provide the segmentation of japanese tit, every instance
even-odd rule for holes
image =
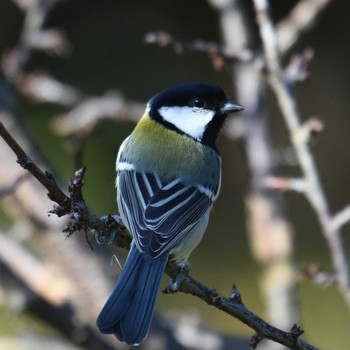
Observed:
[[[221,181],[221,159],[215,143],[218,134],[228,114],[244,109],[239,104],[229,101],[220,87],[202,83],[186,83],[172,87],[157,94],[148,103],[145,112],[132,133],[121,145],[116,161],[117,179],[117,203],[123,221],[132,236],[132,242],[127,259],[112,293],[98,316],[97,325],[102,333],[112,333],[120,340],[136,346],[146,337],[150,326],[163,273],[168,260],[180,264],[185,263],[190,254],[200,241],[207,226],[211,208],[219,193]]]

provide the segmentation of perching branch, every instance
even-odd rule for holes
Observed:
[[[84,169],[77,171],[73,180],[70,180],[69,189],[70,197],[67,197],[58,186],[52,175],[43,172],[28,156],[8,132],[2,123],[0,123],[0,135],[18,157],[18,163],[31,173],[49,192],[49,198],[59,204],[50,212],[60,216],[65,215],[69,215],[74,221],[63,230],[71,234],[78,230],[83,230],[87,233],[93,232],[97,232],[99,237],[109,239],[117,229],[115,244],[122,247],[129,247],[131,241],[130,237],[123,229],[120,219],[116,216],[110,216],[99,219],[93,214],[89,210],[83,198],[81,190],[84,182]],[[234,286],[232,294],[228,299],[220,295],[214,290],[197,281],[190,276],[187,276],[180,287],[181,292],[194,295],[211,305],[238,319],[256,331],[258,336],[254,335],[252,344],[257,343],[257,339],[267,338],[284,345],[294,350],[317,350],[317,348],[301,340],[300,337],[303,332],[295,325],[288,333],[272,326],[260,318],[245,307],[238,291]],[[169,264],[166,269],[166,273],[173,279],[177,276],[178,271],[176,266]]]
[[[263,47],[267,68],[267,75],[269,84],[276,96],[284,119],[288,128],[292,145],[294,146],[305,181],[305,195],[316,213],[322,229],[323,234],[328,244],[336,273],[339,286],[348,305],[350,308],[350,277],[349,264],[343,244],[339,225],[334,225],[334,219],[329,210],[328,202],[321,183],[315,162],[308,145],[310,134],[310,126],[301,123],[301,117],[296,100],[290,85],[286,80],[280,61],[277,37],[272,22],[269,11],[269,3],[265,0],[254,0],[254,4],[261,37],[263,43]]]
[[[0,123],[0,135],[16,155],[17,157],[17,161],[20,165],[22,167],[30,172],[48,191],[48,195],[51,200],[59,204],[62,208],[66,208],[68,211],[70,207],[70,201],[68,197],[63,193],[56,183],[51,173],[46,172],[44,173],[30,158],[21,147],[14,139],[10,134],[5,127],[1,121]]]
[[[187,276],[180,287],[180,291],[187,294],[191,294],[201,299],[209,305],[211,305],[238,319],[256,331],[259,336],[260,340],[266,338],[286,346],[291,349],[295,350],[299,349],[312,350],[316,350],[317,348],[307,343],[299,338],[303,332],[300,328],[294,325],[290,331],[291,332],[285,332],[277,328],[272,326],[253,313],[243,304],[241,296],[239,292],[235,286],[233,287],[231,296],[228,298],[218,294],[215,290],[209,288],[190,276]],[[176,266],[171,265],[167,267],[166,272],[172,278],[176,277],[177,273]],[[256,335],[252,336],[255,340]]]
[[[88,234],[90,231],[99,232],[101,237],[107,237],[111,236],[111,232],[117,230],[120,242],[119,245],[124,246],[126,245],[125,241],[127,234],[122,230],[123,226],[118,216],[108,216],[99,218],[90,211],[85,202],[82,195],[82,188],[84,181],[84,168],[77,171],[73,180],[70,179],[68,191],[71,196],[67,197],[57,184],[52,174],[42,171],[26,153],[7,130],[4,125],[0,121],[0,135],[16,155],[18,164],[32,174],[47,190],[49,199],[57,203],[49,213],[54,214],[60,217],[68,214],[72,220],[63,230],[69,235],[77,231],[83,231]]]

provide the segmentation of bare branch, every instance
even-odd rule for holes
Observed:
[[[293,83],[297,81],[302,81],[308,78],[309,76],[308,66],[310,62],[314,57],[314,50],[310,48],[306,48],[302,53],[298,54],[294,54],[291,58],[289,63],[285,69],[285,75],[286,79]]]
[[[287,18],[283,19],[277,26],[276,31],[276,38],[280,52],[283,53],[287,52],[300,38],[303,33],[309,30],[315,26],[319,17],[326,8],[331,2],[331,0],[303,0],[298,2],[294,8],[290,13]]]
[[[187,294],[191,294],[197,296],[208,304],[213,306],[238,319],[256,331],[260,337],[269,339],[284,345],[293,350],[316,350],[317,348],[307,343],[299,338],[302,333],[299,327],[293,326],[290,332],[285,332],[272,326],[251,312],[243,303],[238,291],[234,286],[233,292],[230,298],[226,298],[220,295],[214,290],[210,289],[190,276],[187,276],[180,287],[180,291]],[[166,272],[170,277],[175,278],[177,274],[176,266],[171,265],[167,267]]]
[[[66,114],[56,117],[53,122],[53,127],[58,134],[63,135],[67,135],[78,132],[89,133],[93,130],[96,124],[102,120],[106,119],[119,120],[137,121],[144,111],[145,104],[133,101],[126,101],[119,92],[111,91],[100,97],[93,97],[82,100],[80,103]]]
[[[36,102],[45,103],[54,103],[65,106],[72,106],[76,104],[81,98],[82,94],[78,89],[67,84],[62,83],[47,74],[39,73],[24,74],[18,82],[17,86],[20,92],[30,99]]]
[[[60,216],[68,213],[74,221],[65,228],[65,232],[72,234],[78,230],[82,230],[88,233],[97,233],[100,238],[105,239],[110,243],[116,238],[115,244],[119,246],[129,248],[131,240],[130,235],[126,233],[122,226],[120,219],[115,216],[110,216],[99,219],[93,214],[89,210],[82,196],[82,188],[84,181],[84,168],[76,171],[74,179],[70,181],[69,188],[70,198],[67,197],[58,187],[52,176],[43,173],[29,158],[23,150],[7,131],[1,122],[0,125],[0,135],[10,147],[17,156],[20,164],[30,171],[49,192],[49,198],[63,205],[54,208],[51,212]],[[301,333],[293,330],[287,333],[272,326],[257,316],[244,306],[240,294],[234,286],[231,296],[228,298],[221,296],[215,291],[194,279],[190,276],[186,276],[180,287],[181,292],[194,295],[211,305],[240,320],[252,328],[264,338],[273,340],[289,347],[294,350],[316,350],[316,348],[300,339]],[[178,271],[177,266],[173,264],[167,264],[166,273],[173,279],[177,277]],[[55,191],[52,195],[50,191]]]
[[[225,61],[250,61],[254,58],[251,52],[246,47],[242,47],[239,51],[235,52],[226,47],[222,47],[216,43],[197,39],[193,41],[182,41],[175,38],[170,34],[166,32],[151,32],[146,34],[144,39],[146,44],[156,44],[162,47],[171,47],[175,53],[180,54],[184,52],[197,52],[206,53],[211,60],[215,69],[218,70],[222,69]]]
[[[50,213],[60,216],[69,215],[72,220],[63,231],[70,235],[77,231],[84,231],[85,233],[98,232],[101,237],[109,237],[114,235],[114,231],[118,231],[118,241],[121,246],[127,246],[129,241],[128,234],[123,231],[123,226],[118,216],[110,216],[99,218],[90,211],[83,198],[82,192],[82,188],[84,181],[84,169],[78,170],[75,174],[75,178],[71,180],[68,189],[70,197],[66,196],[57,184],[52,174],[42,171],[29,157],[9,133],[0,121],[0,135],[18,157],[17,161],[22,167],[30,172],[48,191],[48,197],[59,205],[54,206]]]
[[[277,39],[269,13],[269,3],[265,0],[254,0],[254,4],[257,16],[257,20],[262,40],[265,57],[268,70],[268,80],[271,87],[277,98],[282,113],[290,134],[292,143],[295,149],[306,184],[305,194],[316,214],[321,225],[323,234],[328,244],[339,284],[347,304],[350,309],[350,276],[348,260],[342,240],[341,233],[333,224],[333,219],[328,207],[328,202],[321,183],[315,162],[308,145],[310,133],[314,128],[312,127],[313,123],[300,124],[301,116],[290,86],[284,77],[280,61]],[[316,129],[320,129],[318,125]]]
[[[0,135],[16,155],[17,157],[17,161],[20,165],[22,167],[30,172],[48,191],[49,198],[57,203],[61,206],[65,208],[70,206],[69,198],[65,195],[57,185],[53,177],[50,173],[46,172],[44,173],[29,157],[21,147],[14,139],[10,134],[5,127],[1,121],[0,124]]]
[[[23,74],[24,68],[33,50],[40,50],[52,55],[67,55],[71,52],[71,47],[63,31],[56,29],[43,29],[44,23],[48,15],[57,3],[61,2],[63,0],[48,0],[44,1],[34,0],[13,0],[24,13],[25,16],[20,38],[16,47],[3,58],[2,64],[4,68],[3,70],[10,82],[16,82],[21,76]]]
[[[333,221],[332,219],[331,225],[335,230],[339,229],[346,224],[350,222],[350,205],[348,205],[339,212],[333,216]]]

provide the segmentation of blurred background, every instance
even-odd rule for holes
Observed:
[[[115,201],[115,159],[119,145],[131,131],[149,97],[162,89],[182,81],[202,81],[221,85],[228,95],[243,104],[231,73],[236,62],[222,60],[216,66],[209,54],[177,45],[146,44],[147,33],[163,31],[185,44],[198,39],[222,44],[222,1],[178,0],[161,1],[93,0],[0,0],[0,53],[2,62],[0,93],[0,119],[32,157],[54,174],[64,189],[78,166],[87,165],[84,196],[91,210],[99,216],[117,212]],[[118,264],[111,258],[114,253],[123,264],[126,254],[122,249],[100,246],[91,238],[94,251],[87,245],[84,233],[78,233],[68,239],[61,231],[67,220],[46,214],[53,206],[42,188],[33,180],[25,176],[6,144],[0,139],[0,268],[0,349],[38,349],[38,343],[60,349],[92,349],[123,348],[112,338],[97,341],[94,319],[119,273]],[[332,214],[349,204],[350,151],[350,118],[348,108],[350,85],[350,27],[348,19],[350,5],[346,0],[331,1],[314,24],[283,57],[286,65],[291,56],[307,48],[314,49],[314,58],[308,67],[309,78],[297,84],[295,93],[304,119],[317,115],[324,123],[325,129],[311,145]],[[272,322],[266,306],[264,267],[255,256],[247,226],[247,196],[252,187],[252,176],[244,141],[239,137],[242,126],[239,120],[221,135],[218,144],[223,160],[223,184],[221,194],[214,208],[208,230],[202,242],[191,256],[192,276],[228,297],[233,283],[237,285],[246,306],[260,316]],[[350,311],[335,285],[321,285],[300,277],[299,271],[318,263],[329,272],[333,270],[330,254],[315,213],[301,193],[286,192],[276,195],[292,231],[293,248],[288,248],[288,258],[293,267],[294,308],[299,309],[296,321],[305,331],[305,340],[322,349],[339,350],[349,348]],[[178,294],[171,296],[160,294],[157,309],[164,324],[168,324],[179,344],[176,348],[205,349],[192,340],[219,333],[221,337],[239,339],[236,347],[213,344],[208,349],[247,349],[253,330],[191,296]],[[266,122],[273,151],[271,155],[273,166],[281,176],[300,176],[300,170],[295,164],[295,156],[290,147],[289,136],[274,97],[266,86],[264,99]],[[279,24],[299,2],[290,0],[270,1],[273,20]],[[254,11],[249,1],[242,5],[251,27],[255,27]],[[143,345],[148,349],[166,349],[161,337]],[[350,253],[350,228],[346,225],[343,230],[345,250]],[[31,36],[30,30],[40,27],[52,31]],[[73,335],[63,315],[68,315],[76,329]],[[182,329],[193,329],[193,335],[182,335]],[[256,31],[254,43],[260,43]],[[245,116],[254,112],[246,108]],[[275,349],[270,342],[266,349]]]

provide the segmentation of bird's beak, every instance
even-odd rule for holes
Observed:
[[[237,103],[230,101],[226,101],[226,103],[224,105],[220,110],[222,114],[226,114],[243,110],[244,108],[244,107]]]

